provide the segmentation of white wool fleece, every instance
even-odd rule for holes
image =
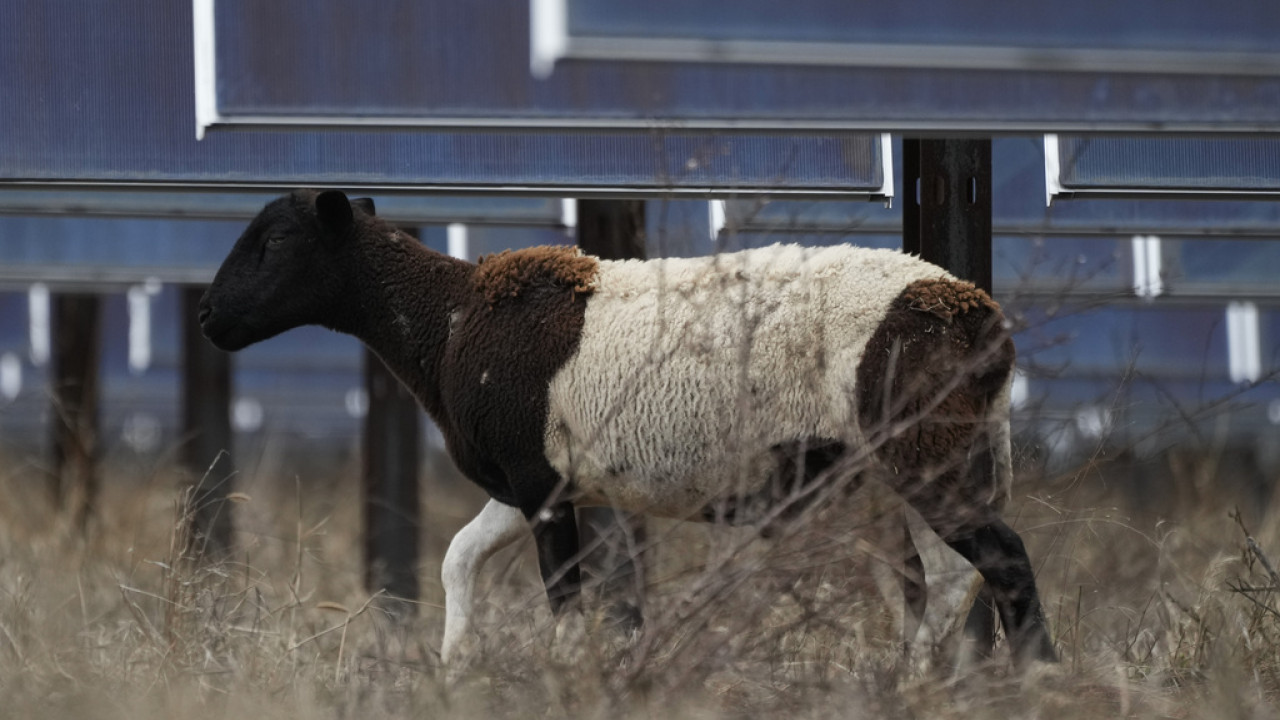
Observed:
[[[699,258],[601,262],[595,291],[588,301],[579,350],[551,381],[546,437],[547,458],[562,477],[571,478],[581,504],[609,504],[625,510],[686,519],[718,496],[757,489],[775,468],[768,451],[776,444],[815,439],[838,440],[855,449],[864,443],[857,416],[856,372],[865,346],[894,300],[911,281],[951,276],[938,267],[897,251],[842,246],[822,248],[775,244],[765,248]]]

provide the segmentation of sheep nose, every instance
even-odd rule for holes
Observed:
[[[212,306],[205,302],[202,302],[198,308],[197,318],[199,323],[203,325],[207,322],[213,311]]]

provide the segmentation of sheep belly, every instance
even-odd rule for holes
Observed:
[[[710,258],[645,262],[602,262],[596,292],[589,300],[578,351],[551,381],[545,449],[553,469],[571,481],[577,501],[678,518],[691,517],[716,498],[758,491],[777,469],[776,446],[822,437],[855,449],[863,442],[856,415],[856,369],[867,341],[906,282],[923,277],[938,277],[940,270],[902,254],[849,248],[774,247]]]

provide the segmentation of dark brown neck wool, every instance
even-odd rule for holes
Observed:
[[[356,281],[351,284],[351,294],[339,305],[330,327],[354,335],[376,352],[433,416],[441,411],[438,387],[441,357],[449,338],[450,313],[471,303],[470,280],[474,265],[428,250],[416,240],[374,225],[343,260],[349,273]]]
[[[570,247],[544,247],[506,252],[484,258],[478,266],[436,253],[411,240],[370,231],[351,262],[351,271],[361,277],[348,307],[354,315],[350,330],[375,350],[414,393],[438,425],[455,466],[494,498],[519,508],[532,517],[560,487],[560,478],[545,458],[544,442],[550,380],[578,349],[588,299],[595,286],[598,261]]]

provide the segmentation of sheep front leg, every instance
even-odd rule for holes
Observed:
[[[441,648],[441,659],[446,666],[456,662],[460,645],[470,628],[476,584],[481,567],[493,554],[525,535],[529,530],[529,523],[520,509],[490,500],[476,517],[457,533],[450,544],[442,565],[442,582],[446,595],[446,613],[444,635]]]

